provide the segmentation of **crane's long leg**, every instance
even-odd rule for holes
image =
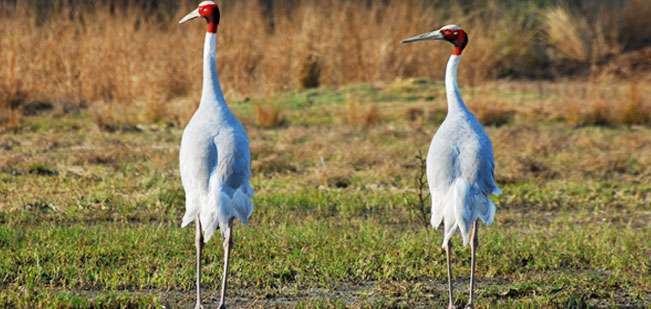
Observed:
[[[472,234],[471,249],[471,270],[470,281],[469,296],[469,300],[468,304],[465,308],[473,308],[474,292],[475,280],[476,258],[476,252],[478,245],[478,230],[479,226],[478,221],[475,220]]]
[[[201,290],[200,286],[201,270],[201,257],[203,245],[203,237],[201,229],[201,223],[198,214],[195,220],[196,232],[195,238],[196,254],[196,302],[195,309],[199,309],[203,308],[201,304]]]
[[[224,263],[223,270],[222,283],[221,298],[219,308],[222,309],[226,309],[225,298],[227,287],[227,280],[229,264],[229,259],[230,251],[232,244],[232,224],[229,224],[229,228],[226,232],[223,242],[224,252]]]
[[[449,301],[448,309],[451,309],[455,308],[453,298],[453,288],[452,279],[451,258],[451,240],[449,240],[446,245],[445,247],[447,262],[448,283]]]

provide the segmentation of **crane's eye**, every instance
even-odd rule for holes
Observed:
[[[456,36],[457,34],[458,36],[458,32],[457,32],[452,33]]]

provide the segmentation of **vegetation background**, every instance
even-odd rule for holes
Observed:
[[[651,31],[647,24],[651,11],[651,4],[647,0],[585,1],[426,1],[418,0],[396,1],[280,1],[226,1],[223,6],[223,19],[220,31],[220,72],[229,96],[237,98],[322,86],[339,86],[352,83],[386,81],[404,78],[440,76],[445,64],[446,49],[423,44],[405,47],[398,43],[406,34],[419,33],[447,23],[458,23],[469,29],[472,44],[465,53],[467,66],[460,72],[466,85],[474,85],[491,79],[543,79],[589,77],[593,80],[618,79],[649,71]],[[201,86],[199,70],[202,36],[195,34],[203,26],[196,22],[193,32],[176,24],[179,17],[195,5],[192,1],[56,1],[0,1],[1,33],[0,103],[4,122],[14,121],[12,111],[29,102],[46,102],[66,110],[97,104],[106,116],[100,116],[99,122],[148,122],[164,120],[181,125],[195,106],[174,107],[174,99],[197,95]],[[104,109],[120,109],[115,113]]]
[[[237,228],[233,273],[234,306],[248,307],[431,307],[445,304],[445,260],[439,248],[441,233],[427,229],[428,201],[422,186],[422,162],[416,154],[423,153],[446,112],[442,81],[449,45],[428,43],[401,46],[400,39],[451,23],[463,25],[471,37],[459,74],[464,97],[494,141],[497,165],[496,176],[505,193],[498,200],[497,223],[482,230],[479,266],[479,306],[549,306],[553,307],[620,306],[645,307],[651,303],[651,193],[651,0],[566,1],[465,0],[461,1],[223,0],[219,34],[218,69],[231,107],[248,129],[252,148],[256,211],[249,227]],[[196,7],[196,1],[76,0],[0,0],[0,307],[186,307],[192,304],[192,231],[178,228],[184,199],[177,173],[178,145],[182,129],[199,102],[203,23],[178,26],[177,19]],[[219,288],[221,246],[210,244],[203,283],[211,292]],[[457,297],[461,306],[469,264],[467,250],[457,246],[455,258]]]

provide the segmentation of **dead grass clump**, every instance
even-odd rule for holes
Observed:
[[[268,129],[275,128],[282,126],[286,124],[286,120],[281,109],[277,104],[264,103],[255,104],[255,125],[260,128]]]
[[[22,114],[20,110],[13,108],[7,103],[0,103],[0,128],[14,129],[18,127],[20,123],[22,118]]]
[[[5,73],[0,75],[0,127],[3,127],[12,129],[17,127],[22,119],[22,114],[18,107],[24,100],[25,95],[21,89],[21,83],[17,76],[16,65],[16,53],[9,53],[4,69],[0,68],[0,72]],[[0,58],[0,62],[4,59]]]
[[[573,12],[567,7],[559,6],[546,9],[543,14],[543,30],[547,37],[548,43],[555,48],[551,60],[569,60],[581,64],[586,64],[593,67],[614,55],[618,55],[627,47],[635,46],[640,38],[646,36],[645,40],[651,37],[643,31],[640,35],[630,39],[628,25],[633,24],[643,19],[640,15],[633,16],[630,11],[632,7],[644,7],[633,3],[628,3],[623,7],[611,8],[608,3],[596,6],[596,10],[591,12]],[[630,18],[630,22],[623,21]]]
[[[369,103],[363,105],[359,103],[355,102],[349,101],[346,107],[346,113],[345,117],[346,123],[352,126],[357,127],[364,128],[368,128],[378,123],[381,119],[380,112],[376,104]]]
[[[316,88],[320,86],[321,74],[321,63],[318,56],[312,54],[307,56],[301,67],[299,74],[300,83],[300,87],[303,89]]]
[[[482,124],[486,126],[493,126],[498,127],[510,123],[513,119],[515,115],[515,111],[507,108],[502,107],[491,102],[482,102],[480,103],[472,103],[470,107],[471,110]]]
[[[629,49],[633,49],[641,47],[648,46],[651,35],[651,27],[649,27],[649,16],[651,16],[651,1],[645,0],[626,0],[620,10],[614,10],[610,13],[619,15],[620,40],[625,47]]]
[[[295,165],[295,160],[288,155],[272,154],[271,155],[254,160],[252,170],[255,175],[261,174],[265,175],[294,173],[298,172],[298,168]]]
[[[323,166],[316,169],[315,174],[310,178],[310,182],[315,185],[327,187],[332,188],[345,188],[349,187],[353,181],[350,169],[332,166],[327,167]]]
[[[139,119],[139,110],[133,107],[112,103],[99,102],[91,105],[91,115],[96,125],[102,130],[110,132],[121,131],[131,131],[138,130],[137,127],[140,122]]]
[[[257,138],[255,136],[251,136],[251,142],[252,168],[253,174],[257,175],[261,174],[266,175],[298,173],[300,164],[296,159],[296,153],[289,150],[292,148],[281,142],[270,143],[265,138],[261,136]],[[287,134],[288,131],[284,131],[283,134]],[[254,130],[250,133],[256,132]]]
[[[589,98],[585,100],[575,100],[568,102],[565,106],[565,112],[562,117],[566,122],[575,126],[606,126],[629,125],[642,125],[651,124],[651,106],[644,103],[637,84],[632,82],[628,88],[626,98],[622,98],[607,100],[603,98]]]
[[[448,19],[457,23],[462,23],[467,28],[470,42],[466,50],[464,49],[465,65],[461,66],[459,73],[461,77],[468,79],[468,84],[473,85],[489,78],[509,76],[536,76],[541,75],[539,65],[544,56],[540,54],[537,24],[531,16],[536,15],[536,11],[530,9],[510,10],[495,1],[488,1],[481,14],[477,14],[475,18],[470,18],[466,16],[456,16]],[[444,47],[441,51],[448,52]]]
[[[406,114],[407,119],[412,122],[417,121],[424,118],[425,116],[425,112],[424,108],[420,107],[411,107],[407,109]]]
[[[191,96],[187,97],[179,97],[165,102],[164,108],[165,114],[164,116],[165,120],[170,122],[178,127],[185,127],[198,107],[200,100]]]
[[[605,99],[597,99],[589,101],[570,101],[566,106],[566,111],[563,119],[568,123],[574,126],[607,126],[615,124],[615,117],[613,117],[613,111],[610,104]]]
[[[561,6],[548,9],[543,13],[544,27],[549,43],[555,46],[558,57],[567,58],[575,61],[584,62],[589,62],[591,58],[590,46],[591,48],[590,28],[586,19],[582,16],[574,15],[566,8]]]
[[[628,96],[626,101],[621,103],[618,109],[617,116],[619,123],[627,125],[638,125],[651,124],[651,106],[644,104],[640,93],[638,83],[630,83],[628,91]]]

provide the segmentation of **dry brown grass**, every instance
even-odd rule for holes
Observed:
[[[421,121],[426,117],[424,108],[420,107],[411,107],[407,109],[406,113],[406,117],[410,122],[414,122]]]
[[[255,125],[260,128],[264,128],[266,129],[279,127],[286,123],[286,120],[281,109],[277,104],[267,103],[259,103],[255,105],[254,113],[255,111]]]
[[[219,62],[220,76],[228,96],[257,95],[292,89],[414,77],[439,77],[446,61],[431,61],[444,58],[449,52],[450,46],[423,43],[404,46],[399,43],[402,38],[447,23],[460,23],[469,31],[471,43],[464,54],[473,69],[461,67],[460,75],[472,85],[486,78],[516,75],[537,75],[548,68],[550,54],[543,53],[538,34],[542,26],[535,17],[543,12],[549,25],[557,25],[559,20],[576,17],[580,20],[571,29],[550,28],[549,36],[553,42],[569,39],[573,47],[565,58],[594,60],[607,54],[647,42],[651,35],[646,27],[649,8],[648,1],[630,0],[620,9],[604,10],[593,27],[593,20],[562,9],[543,11],[521,7],[515,9],[496,1],[471,3],[474,14],[468,14],[467,8],[457,3],[445,6],[414,0],[373,2],[330,0],[304,0],[291,5],[278,2],[270,11],[264,11],[257,1],[228,2],[223,7],[223,17],[219,35]],[[65,109],[96,104],[111,104],[116,117],[97,117],[100,122],[124,121],[184,123],[179,115],[187,115],[193,105],[185,105],[180,112],[170,105],[178,99],[198,94],[201,87],[201,56],[204,25],[198,22],[188,26],[178,26],[175,20],[192,8],[183,5],[175,12],[151,14],[134,7],[125,12],[113,11],[101,3],[83,10],[63,5],[44,18],[30,11],[30,2],[19,2],[16,10],[0,7],[0,63],[9,64],[0,66],[0,107],[6,115],[9,102],[47,101]],[[624,20],[619,28],[611,27],[614,20]],[[588,37],[579,36],[582,31],[590,32]],[[118,120],[120,115],[129,115],[127,120]]]
[[[651,27],[648,26],[649,16],[651,16],[651,2],[646,0],[627,0],[622,8],[613,12],[619,16],[618,22],[621,23],[619,27],[620,32],[619,36],[622,43],[625,47],[634,48],[643,46],[645,41],[648,43],[648,38],[651,38]]]
[[[544,28],[550,43],[556,47],[559,54],[563,57],[578,61],[588,61],[592,58],[589,51],[591,39],[588,35],[590,29],[586,19],[572,14],[569,10],[563,7],[556,7],[547,10],[544,14],[544,19],[546,27]]]
[[[617,115],[619,123],[630,125],[634,125],[651,124],[651,102],[643,102],[638,83],[630,82],[627,99],[625,102],[621,102]]]
[[[515,111],[511,109],[491,101],[484,101],[474,100],[469,105],[469,107],[481,123],[486,126],[501,126],[507,124],[512,121],[515,115]]]
[[[614,126],[623,125],[627,126],[634,125],[651,125],[651,103],[643,101],[637,82],[631,82],[627,88],[625,95],[615,98],[605,98],[598,95],[594,96],[589,96],[583,99],[573,98],[566,101],[562,110],[561,118],[568,123],[575,126]]]
[[[345,121],[349,126],[364,128],[368,128],[380,122],[382,117],[378,108],[376,104],[370,103],[362,104],[355,101],[348,101],[346,108]]]
[[[597,99],[590,101],[571,101],[566,105],[564,120],[568,123],[575,126],[595,125],[602,126],[612,124],[614,119],[609,108],[609,104],[604,99]]]
[[[593,66],[619,54],[624,50],[628,50],[648,45],[651,31],[647,25],[642,25],[641,21],[647,19],[651,12],[651,2],[643,0],[628,0],[614,6],[605,1],[603,6],[596,6],[596,10],[592,12],[584,12],[573,10],[566,6],[558,6],[545,9],[542,14],[543,25],[542,29],[546,35],[549,44],[554,47],[555,53],[551,55],[552,60],[569,60]]]
[[[622,48],[619,37],[620,33],[618,16],[616,14],[599,13],[597,17],[590,20],[585,16],[571,12],[568,8],[559,6],[552,8],[546,10],[543,15],[545,27],[543,28],[548,38],[550,44],[554,46],[558,58],[562,60],[567,59],[581,63],[594,65],[603,60],[604,58],[621,52]]]
[[[18,110],[4,105],[0,105],[0,127],[8,129],[14,129],[18,127],[22,118],[22,113]]]

